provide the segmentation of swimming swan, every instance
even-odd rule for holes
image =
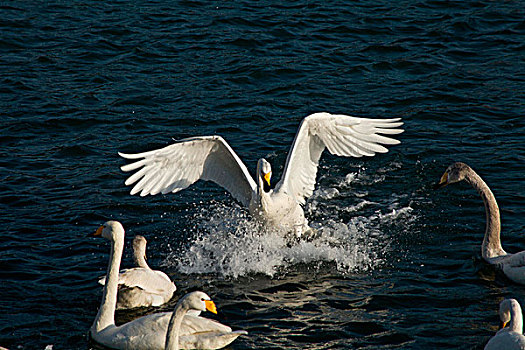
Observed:
[[[457,182],[464,180],[476,189],[481,196],[485,205],[486,219],[486,227],[484,239],[481,248],[482,258],[489,263],[495,265],[502,270],[505,275],[511,280],[520,284],[525,284],[525,251],[513,254],[509,254],[504,251],[501,245],[500,236],[500,212],[495,197],[487,185],[476,172],[467,165],[458,161],[449,166],[442,176],[439,182],[435,187],[438,188]]]
[[[138,307],[159,306],[169,301],[176,289],[175,285],[165,273],[161,271],[151,269],[146,262],[146,247],[147,241],[142,235],[136,235],[133,241],[133,258],[137,267],[128,269],[121,270],[119,274],[118,289],[118,293],[116,309],[129,309]],[[99,284],[105,285],[105,276],[99,280]]]
[[[519,303],[514,299],[505,299],[500,304],[499,312],[500,318],[503,324],[503,328],[498,331],[495,336],[491,338],[484,348],[486,350],[525,350],[525,338],[523,334],[523,321],[521,308]],[[508,323],[508,327],[504,327],[507,325]]]
[[[142,196],[177,192],[188,187],[199,179],[212,181],[228,190],[235,199],[248,208],[251,214],[269,227],[286,232],[293,232],[298,237],[310,229],[302,207],[306,199],[312,195],[315,186],[318,162],[325,148],[334,155],[350,157],[373,156],[377,153],[384,153],[389,150],[380,144],[391,145],[399,144],[399,141],[379,134],[395,135],[402,132],[400,118],[388,119],[372,119],[322,113],[316,113],[303,118],[288,155],[282,177],[273,190],[269,188],[272,172],[270,164],[264,159],[258,160],[255,181],[249,173],[246,166],[221,136],[204,136],[188,138],[163,148],[142,153],[134,154],[118,153],[124,158],[138,161],[121,167],[124,172],[137,171],[125,181],[126,186],[135,184],[131,191],[132,195],[138,193]]]
[[[181,298],[173,312],[156,313],[144,316],[119,326],[115,325],[114,317],[117,294],[118,274],[123,250],[125,233],[122,225],[116,221],[109,221],[100,226],[92,236],[105,238],[111,241],[111,248],[107,275],[107,279],[98,313],[90,329],[90,335],[94,341],[110,348],[117,349],[142,350],[162,350],[167,344],[169,349],[178,349],[178,347],[186,349],[202,348],[215,349],[223,347],[229,344],[246,331],[232,331],[231,328],[213,320],[198,316],[185,314],[187,308],[195,306],[194,297]],[[199,307],[199,311],[208,310],[215,311],[214,305],[203,292],[199,298],[205,300]],[[178,337],[178,343],[175,342]]]

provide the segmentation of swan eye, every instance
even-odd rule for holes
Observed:
[[[203,298],[201,298],[201,301],[205,301],[205,299]]]

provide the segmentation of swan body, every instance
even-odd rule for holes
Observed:
[[[207,344],[208,348],[213,349],[223,347],[230,343],[241,334],[247,334],[243,331],[232,332],[231,328],[213,320],[193,315],[189,315],[181,308],[177,309],[178,303],[174,312],[168,312],[156,313],[144,316],[119,326],[115,325],[114,316],[116,304],[120,262],[122,255],[124,243],[124,229],[118,221],[108,221],[95,232],[94,236],[101,236],[111,241],[111,249],[106,282],[103,291],[102,301],[95,319],[90,329],[90,334],[93,340],[109,348],[118,349],[150,350],[165,349],[167,338],[172,339],[170,345],[173,350],[179,347],[187,349],[199,348],[200,344]],[[177,325],[170,326],[170,322],[173,318],[177,318]],[[178,333],[178,344],[173,344],[174,338]],[[210,300],[203,292],[201,297]],[[213,309],[210,303],[208,309]],[[169,330],[171,336],[167,336]]]
[[[525,337],[523,334],[523,321],[521,308],[518,302],[514,299],[505,299],[500,304],[499,312],[500,318],[503,324],[503,328],[498,331],[495,336],[491,338],[484,348],[486,350],[525,350]],[[508,328],[504,326],[508,324]]]
[[[133,258],[137,267],[123,270],[120,271],[118,284],[119,288],[116,309],[129,309],[139,307],[159,306],[169,301],[176,289],[175,285],[165,273],[161,271],[151,269],[146,261],[146,247],[147,241],[143,236],[137,235],[133,241]],[[104,285],[106,277],[99,279],[99,284]]]
[[[209,332],[201,333],[190,336],[180,336],[180,329],[184,318],[190,310],[198,312],[207,310],[213,313],[217,314],[216,306],[205,293],[197,291],[188,294],[181,298],[177,304],[171,317],[167,332],[165,347],[166,350],[178,350],[181,343],[183,348],[208,349],[214,349],[221,348],[227,345],[237,338],[240,334],[248,334],[244,331],[238,331],[232,332],[231,329],[220,332]],[[198,333],[197,329],[194,333]]]
[[[229,191],[233,197],[250,210],[251,214],[271,228],[286,232],[292,232],[299,237],[305,232],[310,230],[302,206],[313,193],[315,185],[319,159],[325,148],[334,155],[351,157],[373,156],[377,153],[384,153],[389,150],[382,145],[395,145],[400,141],[382,135],[395,135],[404,131],[396,127],[402,125],[400,118],[386,119],[371,119],[325,113],[315,113],[304,118],[300,125],[289,152],[282,177],[273,190],[269,188],[272,172],[270,164],[264,159],[258,160],[255,181],[245,165],[225,140],[219,136],[206,136],[187,138],[163,148],[142,153],[134,154],[118,153],[124,158],[135,161],[120,168],[124,171],[136,171],[125,181],[126,185],[134,185],[130,194],[150,195],[174,193],[186,188],[200,179],[214,182]]]
[[[482,258],[489,263],[496,266],[511,280],[520,284],[525,284],[525,251],[512,254],[507,253],[502,247],[500,237],[501,226],[500,219],[500,211],[494,195],[488,186],[474,170],[464,163],[456,162],[449,166],[442,176],[436,188],[442,187],[455,182],[465,181],[475,188],[482,198],[485,205],[486,219],[486,228],[483,242],[481,248]]]

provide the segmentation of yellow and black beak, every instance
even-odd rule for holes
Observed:
[[[205,304],[207,310],[215,314],[217,314],[217,311],[216,306],[214,302],[210,300],[204,300]]]
[[[508,322],[506,322],[500,321],[499,328],[500,329],[502,329],[506,327]]]
[[[434,185],[434,189],[438,189],[443,187],[449,184],[448,179],[448,171],[445,171],[445,172],[442,176],[439,182],[438,183]]]
[[[270,185],[270,180],[272,173],[270,172],[266,173],[263,174],[263,179],[265,180],[269,187]]]
[[[103,234],[102,233],[104,227],[103,225],[101,226],[93,233],[88,234],[89,237],[99,237]]]

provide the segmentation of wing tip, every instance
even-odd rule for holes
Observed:
[[[121,171],[126,172],[132,171],[136,168],[132,166],[134,164],[127,164],[125,165],[124,165],[120,167]]]
[[[141,191],[141,190],[135,187],[130,190],[130,195],[134,195]]]
[[[117,152],[120,157],[127,159],[134,159],[132,158],[133,154],[129,154],[121,152]]]

